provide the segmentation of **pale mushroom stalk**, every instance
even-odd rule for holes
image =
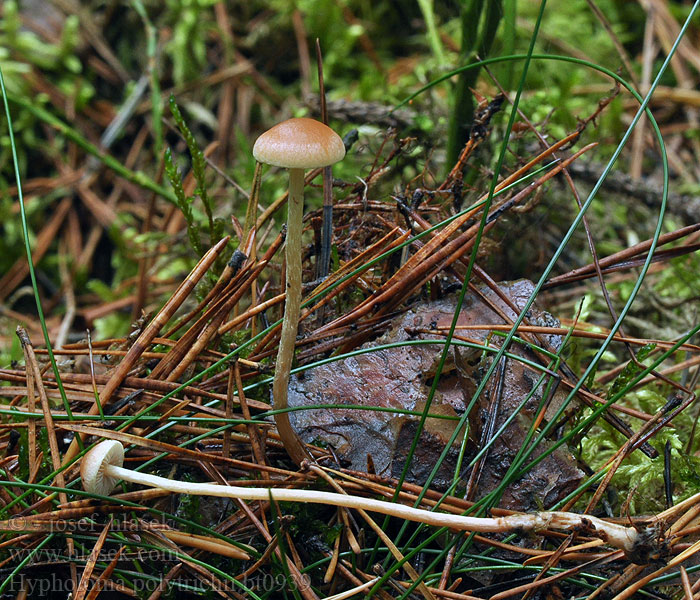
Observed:
[[[288,212],[285,255],[286,263],[286,290],[284,314],[273,383],[273,396],[276,409],[287,409],[288,387],[293,360],[300,313],[302,276],[302,241],[304,169],[289,168]],[[279,412],[274,414],[276,427],[285,448],[294,462],[298,464],[310,457],[291,425],[288,412]]]
[[[184,482],[138,472],[123,468],[123,447],[119,441],[107,440],[97,445],[84,456],[81,474],[85,491],[101,495],[107,495],[117,482],[121,480],[182,494],[212,496],[248,500],[313,503],[365,510],[434,526],[479,533],[542,531],[547,529],[578,530],[585,534],[597,536],[613,547],[624,550],[628,555],[633,555],[644,541],[644,532],[640,533],[634,528],[608,522],[593,516],[564,512],[542,512],[531,514],[516,514],[500,517],[487,518],[435,512],[382,500],[330,492],[297,489],[227,486],[217,484]]]

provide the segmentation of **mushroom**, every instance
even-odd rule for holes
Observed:
[[[301,489],[228,486],[208,483],[182,482],[122,468],[124,454],[122,444],[114,440],[105,440],[96,445],[85,455],[81,469],[83,488],[89,493],[106,495],[119,479],[177,493],[195,495],[203,495],[248,500],[315,503],[370,511],[431,525],[473,532],[513,532],[538,531],[552,528],[570,531],[578,530],[598,537],[612,546],[623,550],[631,557],[644,555],[643,547],[649,543],[648,531],[654,531],[651,527],[641,531],[592,516],[566,512],[541,512],[530,514],[513,514],[501,517],[487,518],[435,512],[391,502],[338,493]]]
[[[108,495],[120,480],[127,478],[112,474],[111,469],[116,467],[121,468],[124,460],[124,448],[120,442],[113,440],[106,440],[93,447],[83,458],[80,471],[83,488],[90,493],[102,496]],[[249,554],[237,547],[220,540],[216,540],[198,535],[168,530],[160,530],[159,533],[170,540],[183,545],[197,548],[241,560],[246,560],[250,558]],[[129,470],[121,469],[130,474],[136,473]]]
[[[83,486],[85,490],[98,495],[105,496],[109,494],[119,481],[120,476],[113,476],[108,473],[108,467],[122,467],[124,459],[124,451],[123,446],[120,442],[113,440],[105,440],[97,445],[88,452],[82,460],[80,473]]]
[[[278,432],[286,450],[297,465],[310,457],[303,444],[292,428],[286,410],[289,378],[292,365],[300,311],[302,268],[302,247],[301,243],[303,212],[304,169],[329,166],[341,160],[346,152],[341,138],[332,130],[321,122],[307,118],[292,118],[276,125],[258,137],[253,148],[253,155],[258,162],[289,169],[289,183],[286,249],[286,297],[284,315],[273,383],[273,397],[275,409],[283,412],[275,412],[275,421]]]

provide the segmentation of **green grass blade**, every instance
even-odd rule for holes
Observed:
[[[48,332],[42,307],[32,257],[28,225],[26,214],[20,174],[11,116],[2,68],[0,68],[0,90],[2,94],[13,161],[14,173],[16,179],[23,235],[30,277],[38,316],[52,369],[66,413],[72,418],[71,410],[56,362]]]

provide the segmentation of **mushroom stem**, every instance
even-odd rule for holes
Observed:
[[[104,476],[162,489],[172,492],[193,495],[204,495],[249,500],[266,500],[313,503],[365,510],[436,526],[481,533],[538,531],[547,529],[580,530],[584,533],[597,536],[613,547],[632,553],[641,536],[636,529],[605,521],[593,516],[564,512],[542,512],[531,514],[515,514],[502,517],[486,518],[435,512],[382,500],[329,492],[283,488],[264,488],[229,486],[205,483],[182,482],[134,471],[110,464],[103,464]]]
[[[273,383],[274,409],[284,411],[287,407],[288,387],[294,354],[300,312],[302,273],[302,244],[304,168],[289,168],[288,213],[286,243],[286,294],[284,315]],[[294,462],[299,465],[310,456],[291,425],[288,412],[277,412],[274,416],[277,429],[284,447]]]

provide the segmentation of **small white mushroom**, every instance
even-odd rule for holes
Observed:
[[[273,397],[276,410],[284,411],[275,414],[276,427],[287,452],[298,466],[304,460],[310,458],[291,425],[286,410],[289,378],[292,365],[300,311],[302,270],[302,246],[304,169],[329,166],[341,160],[346,152],[341,138],[325,124],[308,118],[293,118],[277,124],[258,138],[254,144],[253,155],[258,162],[289,169],[289,185],[286,248],[286,294],[284,316],[273,382]]]
[[[86,454],[82,460],[80,472],[83,486],[85,490],[95,494],[105,496],[109,494],[119,481],[121,477],[111,475],[108,471],[109,467],[122,467],[124,459],[124,452],[123,445],[115,440],[105,440],[97,445]]]
[[[593,516],[564,512],[542,512],[531,514],[514,514],[502,517],[486,518],[435,512],[391,502],[356,496],[322,491],[281,488],[240,487],[205,483],[183,482],[138,472],[123,468],[123,448],[119,441],[104,441],[98,444],[85,455],[81,472],[84,489],[90,493],[106,495],[120,479],[176,493],[195,495],[203,495],[250,500],[266,500],[313,503],[365,510],[436,526],[481,533],[539,531],[547,529],[558,529],[569,531],[579,530],[584,534],[598,537],[613,547],[624,550],[629,557],[640,556],[640,547],[646,543],[646,532],[639,532],[634,528],[608,522]]]

